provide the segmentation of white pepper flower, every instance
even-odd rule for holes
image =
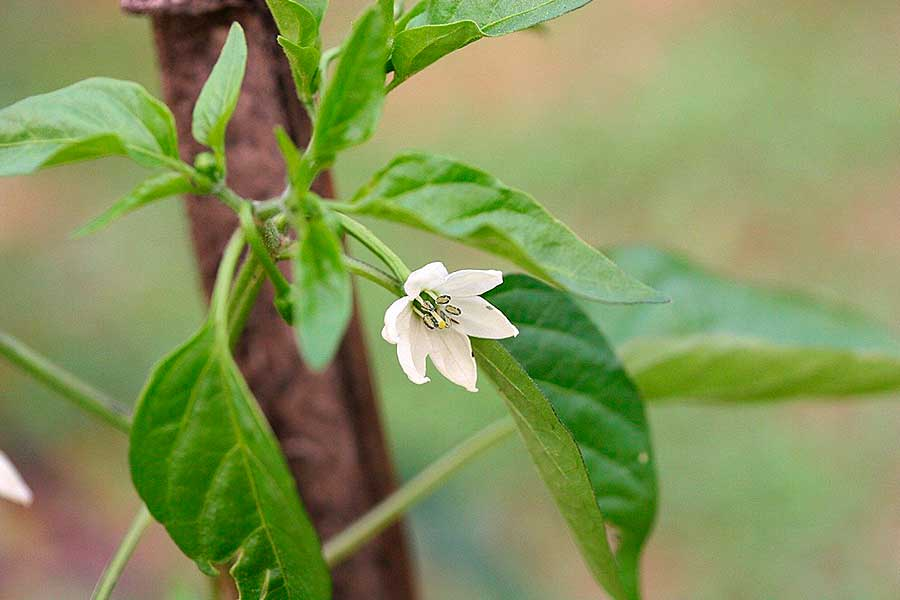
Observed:
[[[0,497],[24,505],[30,505],[32,501],[32,493],[10,460],[1,450],[0,452]]]
[[[397,355],[402,368],[412,383],[423,384],[431,380],[426,375],[426,357],[430,356],[433,364],[447,379],[473,392],[477,391],[477,371],[469,337],[500,339],[516,336],[519,332],[499,310],[479,296],[502,283],[502,272],[494,270],[462,270],[449,273],[441,262],[433,262],[411,273],[404,285],[405,296],[392,303],[385,313],[382,335],[386,341],[397,346]]]

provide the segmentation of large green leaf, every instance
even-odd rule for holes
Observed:
[[[299,252],[294,264],[295,276],[294,325],[298,338],[298,344],[305,360],[312,369],[321,370],[330,363],[342,340],[352,313],[353,298],[350,277],[343,263],[341,241],[323,217],[310,219],[302,232]]]
[[[180,168],[174,119],[168,108],[138,84],[106,78],[92,78],[56,91],[24,99],[0,111],[0,176],[27,174],[44,167],[115,155],[126,155],[144,166]]]
[[[330,581],[315,532],[299,500],[294,483],[276,441],[231,356],[226,334],[221,335],[210,322],[183,346],[161,362],[153,372],[138,403],[131,434],[130,460],[133,483],[155,518],[164,525],[181,550],[208,571],[214,565],[234,561],[231,571],[243,599],[290,600],[325,600],[330,598]]]
[[[581,454],[570,432],[560,421],[551,404],[515,358],[497,341],[472,339],[474,353],[480,367],[494,382],[506,402],[535,465],[568,524],[591,572],[597,581],[616,599],[627,599],[619,576],[616,560],[608,543],[606,527],[601,513]]]
[[[395,79],[392,85],[396,85],[442,57],[483,37],[495,37],[526,29],[555,18],[587,4],[591,0],[431,0],[424,11],[412,19],[410,26],[396,36],[392,60],[395,71]]]
[[[673,302],[668,306],[620,308],[585,305],[585,309],[615,343],[627,367],[647,399],[696,398],[710,400],[762,401],[798,397],[831,397],[900,391],[900,339],[893,329],[866,318],[851,310],[801,294],[738,283],[714,274],[674,254],[650,248],[636,247],[614,251],[611,256],[627,271],[672,296]]]
[[[138,185],[128,194],[100,215],[77,230],[73,235],[79,237],[93,233],[104,228],[117,219],[152,202],[175,195],[190,193],[195,190],[188,177],[184,174],[170,172],[149,178]]]
[[[501,342],[550,402],[558,417],[572,435],[582,456],[599,507],[607,521],[616,529],[618,545],[615,555],[622,583],[629,597],[639,597],[638,561],[641,549],[652,527],[657,503],[657,490],[648,424],[640,395],[601,333],[577,304],[566,294],[524,275],[512,275],[502,285],[484,296],[519,328],[519,336]]]
[[[243,30],[238,23],[233,23],[226,41],[219,57],[201,91],[193,111],[192,132],[195,139],[214,150],[220,164],[224,164],[226,128],[237,105],[245,72],[247,57],[247,45]]]
[[[357,20],[349,37],[344,45],[338,65],[323,96],[317,117],[315,131],[311,144],[313,157],[321,164],[326,165],[332,162],[337,152],[366,140],[372,135],[380,116],[385,94],[385,76],[384,67],[389,55],[389,43],[393,28],[393,21],[386,16],[381,6],[376,4],[372,6]]]
[[[407,224],[505,257],[537,276],[587,298],[612,303],[657,302],[666,300],[663,296],[626,274],[602,254],[584,242],[569,228],[551,215],[529,195],[506,186],[492,176],[448,158],[412,153],[397,157],[356,195],[354,212]]]

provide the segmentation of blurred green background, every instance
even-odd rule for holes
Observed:
[[[484,168],[511,185],[528,190],[592,243],[651,242],[676,248],[727,274],[755,281],[799,287],[850,303],[895,326],[900,316],[900,154],[900,6],[895,1],[745,2],[600,0],[551,24],[547,31],[479,42],[417,76],[392,94],[374,142],[350,153],[337,169],[339,189],[347,194],[400,149],[417,148],[449,154]],[[661,512],[644,560],[647,599],[897,599],[900,593],[900,414],[895,396],[856,402],[807,402],[755,407],[649,407],[661,483]],[[127,403],[136,396],[153,361],[187,337],[201,320],[202,308],[181,205],[175,200],[146,209],[99,235],[72,242],[67,234],[128,190],[142,173],[122,160],[108,160],[0,182],[0,326]],[[0,505],[0,598],[13,600],[86,598],[138,504],[127,477],[125,439],[84,417],[10,368],[0,363],[0,446],[17,462],[37,495],[32,510]],[[600,596],[518,442],[513,440],[469,468],[442,492],[415,509],[410,520],[425,599],[581,600]],[[0,106],[95,74],[132,79],[159,90],[148,22],[119,14],[115,0],[40,2],[5,0],[0,5]],[[378,330],[388,295],[364,282],[361,294],[391,442],[401,475],[408,478],[445,449],[504,410],[492,391],[470,395],[438,380],[423,389],[407,383]],[[141,545],[120,586],[119,598],[184,600],[204,594],[200,576],[157,526]],[[412,264],[442,258],[450,268],[495,266],[495,260],[429,237],[376,225]],[[355,0],[332,7],[328,24],[332,41],[363,4]]]

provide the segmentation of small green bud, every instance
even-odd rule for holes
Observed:
[[[202,152],[195,157],[194,164],[195,169],[204,175],[215,181],[221,178],[221,172],[216,158],[211,152]]]

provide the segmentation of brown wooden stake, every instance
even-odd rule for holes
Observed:
[[[237,361],[278,437],[311,518],[324,540],[334,536],[392,490],[395,480],[382,432],[358,315],[354,317],[334,364],[321,375],[307,371],[297,352],[291,328],[282,321],[272,305],[272,290],[264,287],[236,353]],[[284,171],[271,130],[282,124],[300,146],[308,142],[310,123],[295,96],[289,70],[276,41],[276,30],[264,3],[251,0],[121,0],[124,11],[151,14],[165,98],[176,116],[183,158],[190,163],[201,148],[189,133],[193,105],[234,20],[243,24],[250,52],[242,95],[228,131],[229,185],[245,198],[264,199],[277,195],[284,186]],[[396,525],[333,571],[335,600],[415,600],[414,579],[403,528]],[[237,222],[232,212],[211,198],[193,197],[186,199],[196,256],[205,291],[210,293],[220,255]],[[313,186],[318,193],[329,198],[334,191],[327,172]]]

